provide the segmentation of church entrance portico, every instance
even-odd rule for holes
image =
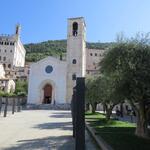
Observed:
[[[51,104],[52,100],[52,90],[53,90],[51,85],[50,84],[46,84],[43,89],[44,90],[43,101],[42,103],[45,104]]]
[[[56,91],[55,87],[55,83],[53,81],[49,80],[45,80],[42,82],[41,83],[39,88],[40,92],[40,104],[53,104],[55,99],[55,89]]]

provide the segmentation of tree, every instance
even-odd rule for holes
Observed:
[[[116,81],[117,89],[117,94],[123,95],[122,96],[126,99],[127,99],[135,111],[137,115],[137,125],[135,133],[136,135],[141,137],[145,137],[145,138],[149,136],[147,126],[148,114],[150,111],[150,57],[150,51],[149,40],[147,34],[144,38],[143,34],[141,39],[140,36],[138,36],[129,40],[121,42],[109,50],[107,54],[105,56],[101,64],[101,71],[107,76],[113,76],[115,83]]]
[[[19,79],[16,83],[16,87],[15,92],[17,95],[27,95],[28,89],[28,85],[27,81],[19,81]]]
[[[124,100],[124,99],[118,92],[117,94],[116,83],[113,77],[114,76],[108,76],[110,77],[102,75],[98,78],[99,82],[98,82],[100,86],[99,90],[98,94],[99,92],[99,95],[101,102],[104,106],[106,111],[106,119],[109,120],[111,115],[112,115],[112,111],[115,106]]]
[[[99,103],[103,104],[105,106],[106,114],[106,118],[109,120],[112,113],[112,111],[115,105],[116,105],[124,99],[118,94],[116,94],[115,82],[113,81],[113,77],[108,77],[101,75],[94,78],[88,78],[86,81],[86,101],[91,104],[92,108],[92,112],[94,113],[96,109],[96,105]]]
[[[86,81],[86,93],[85,91],[86,103],[87,103],[91,104],[92,108],[92,113],[95,113],[97,104],[98,104],[100,99],[99,96],[98,88],[99,90],[99,85],[97,81],[97,78],[94,78],[90,77],[92,78],[87,78]]]

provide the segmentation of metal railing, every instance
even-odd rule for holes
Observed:
[[[4,100],[1,96],[0,98],[0,116],[7,117],[8,113],[13,115],[15,112],[21,112],[22,108],[21,102],[22,100],[20,97],[16,98],[17,97],[9,99],[10,98],[6,97],[5,98]]]

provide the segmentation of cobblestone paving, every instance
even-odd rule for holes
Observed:
[[[72,128],[70,112],[68,111],[60,111],[40,110],[26,110],[28,111],[23,111],[19,113],[15,113],[15,115],[9,115],[6,118],[0,117],[0,132],[1,136],[0,141],[0,150],[74,150],[74,140],[72,137]],[[87,150],[96,150],[95,146],[91,143],[91,139],[89,137],[86,132],[86,142]]]

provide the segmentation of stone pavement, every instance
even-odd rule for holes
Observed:
[[[6,118],[0,117],[0,132],[1,136],[0,141],[0,150],[74,150],[74,140],[72,137],[72,127],[70,111],[62,111],[42,110],[25,110],[19,113],[15,113],[15,115],[9,115]],[[96,150],[95,144],[92,143],[92,141],[86,131],[86,144],[87,150]]]

